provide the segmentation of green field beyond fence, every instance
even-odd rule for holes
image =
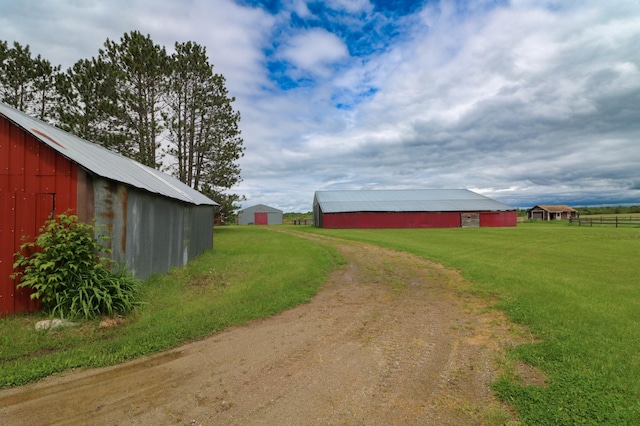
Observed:
[[[540,342],[518,346],[509,355],[541,369],[548,375],[548,386],[525,386],[503,379],[495,384],[495,389],[501,398],[516,407],[524,424],[533,425],[640,425],[640,260],[640,228],[572,227],[563,221],[556,223],[523,223],[514,228],[363,230],[330,230],[306,228],[310,232],[363,241],[417,254],[461,271],[464,276],[473,282],[476,291],[496,295],[497,306],[508,314],[513,321],[526,325]]]
[[[570,225],[579,226],[594,226],[605,225],[619,227],[640,227],[640,216],[609,216],[598,216],[596,217],[592,216],[576,218],[572,218],[568,220]]]

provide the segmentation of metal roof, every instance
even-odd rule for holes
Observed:
[[[96,175],[170,198],[197,205],[219,205],[196,190],[181,182],[174,177],[130,159],[96,144],[92,143],[39,120],[0,102],[0,114],[56,151]]]
[[[486,211],[511,211],[516,209],[484,196],[465,189],[417,189],[415,190],[356,190],[316,191],[313,204],[319,204],[323,213],[366,212],[446,212],[459,211],[463,212]]]
[[[537,205],[528,210],[530,211],[533,210],[537,208],[550,212],[574,212],[578,211],[566,205]]]
[[[263,204],[258,204],[251,206],[243,209],[238,212],[240,213],[256,211],[265,212],[278,213],[282,213],[282,210],[277,209]]]

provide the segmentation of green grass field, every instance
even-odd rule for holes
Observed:
[[[640,263],[637,257],[640,247],[640,228],[569,227],[565,221],[554,223],[525,223],[513,228],[366,230],[321,230],[309,227],[304,230],[339,237],[363,241],[417,254],[461,271],[464,276],[473,282],[475,291],[495,295],[498,307],[506,312],[513,321],[527,326],[540,342],[518,346],[509,355],[542,369],[548,375],[548,387],[523,386],[503,378],[493,386],[500,397],[514,406],[525,424],[537,425],[560,424],[572,425],[581,424],[605,425],[640,424],[640,288]]]

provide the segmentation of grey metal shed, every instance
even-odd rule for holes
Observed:
[[[281,225],[283,222],[283,211],[278,209],[261,204],[258,204],[239,211],[238,216],[238,225]]]

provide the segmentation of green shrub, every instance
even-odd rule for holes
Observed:
[[[111,251],[94,236],[101,234],[103,242],[108,239],[98,228],[78,221],[77,216],[62,214],[55,218],[47,221],[35,241],[22,244],[19,252],[15,254],[16,260],[13,266],[16,272],[13,277],[20,277],[19,288],[27,287],[33,290],[30,298],[39,300],[45,311],[63,318],[74,318],[83,317],[89,319],[103,314],[110,315],[130,312],[137,304],[139,283],[137,279],[122,266],[114,264],[106,257]]]

